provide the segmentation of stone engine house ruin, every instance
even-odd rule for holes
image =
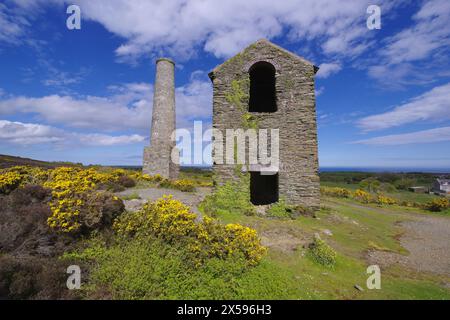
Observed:
[[[262,174],[262,167],[254,166],[241,167],[241,171],[250,171],[250,193],[251,201],[258,206],[275,202],[282,198],[290,204],[299,205],[311,208],[319,208],[320,192],[318,169],[318,151],[314,76],[318,69],[312,63],[264,39],[254,43],[232,58],[215,68],[209,75],[213,85],[213,128],[225,133],[226,129],[247,128],[257,124],[258,129],[279,129],[279,171],[271,175]],[[236,165],[215,162],[217,155],[213,154],[213,168],[218,183],[222,183],[229,179],[237,179]]]

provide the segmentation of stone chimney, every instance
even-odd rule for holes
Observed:
[[[165,58],[161,58],[156,61],[156,75],[154,89],[153,112],[152,116],[151,137],[151,146],[144,148],[143,171],[144,174],[154,175],[158,174],[165,178],[176,179],[179,173],[179,152],[175,147],[175,142],[171,140],[171,136],[176,127],[175,104],[175,91],[174,70],[175,64],[172,60]]]

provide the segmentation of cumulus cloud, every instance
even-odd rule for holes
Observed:
[[[212,86],[205,72],[199,71],[195,71],[191,77],[191,81],[185,85],[177,88],[176,91],[177,119],[179,127],[184,127],[187,125],[191,126],[192,121],[195,120],[210,119],[212,116]]]
[[[0,99],[0,115],[24,114],[33,115],[41,122],[53,125],[100,131],[136,131],[140,133],[147,133],[150,128],[152,111],[153,85],[145,83],[130,83],[109,87],[111,94],[107,96],[86,96],[82,97],[66,95],[52,95],[41,97],[33,97],[19,96]],[[212,87],[210,81],[196,73],[189,83],[176,89],[177,121],[179,127],[189,126],[192,120],[210,118],[212,113]]]
[[[111,96],[104,97],[94,96],[78,97],[55,95],[46,96],[37,98],[24,96],[14,97],[0,101],[0,114],[4,115],[15,114],[35,114],[39,120],[52,124],[63,125],[75,128],[95,129],[101,131],[109,131],[133,129],[142,130],[149,127],[151,116],[151,108],[152,86],[148,84],[127,84],[122,86],[116,87]]]
[[[366,9],[374,1],[366,0],[333,1],[325,0],[288,0],[275,2],[271,0],[246,0],[211,1],[195,0],[190,1],[174,0],[161,1],[153,0],[99,0],[95,1],[85,0],[76,0],[69,3],[81,5],[83,18],[98,22],[111,32],[121,37],[125,40],[115,51],[119,57],[134,58],[144,55],[165,53],[181,58],[191,57],[200,49],[221,58],[228,57],[236,53],[248,44],[262,37],[273,39],[288,31],[290,40],[304,43],[313,40],[321,40],[323,52],[327,54],[342,54],[347,56],[358,54],[367,49],[371,35],[366,29],[365,20],[367,18]],[[65,0],[34,0],[42,5],[55,4],[70,4]],[[390,8],[394,2],[380,0],[376,2]],[[11,0],[20,3],[25,0]]]
[[[61,146],[75,145],[78,146],[106,146],[130,144],[143,142],[145,137],[138,135],[124,135],[116,136],[101,134],[84,134],[66,131],[55,127],[39,124],[31,123],[13,122],[5,120],[0,120],[0,141],[8,143],[23,145],[44,144],[53,144]]]
[[[450,141],[450,127],[442,127],[433,129],[425,130],[409,133],[388,135],[361,140],[353,142],[355,144],[376,145],[383,146],[395,145],[414,144],[432,143],[439,142]]]
[[[433,88],[433,89],[417,97],[402,105],[396,107],[391,111],[376,115],[369,116],[361,119],[357,122],[358,127],[365,131],[371,131],[385,129],[419,121],[444,121],[450,119],[450,83],[447,84]]]
[[[319,70],[317,74],[315,75],[319,78],[326,78],[334,74],[339,72],[342,68],[341,64],[339,63],[323,63],[319,65]]]
[[[110,1],[85,1],[79,1],[90,18],[100,22],[110,31],[125,37],[128,41],[117,50],[117,55],[137,55],[162,48],[174,54],[190,55],[197,48],[202,48],[218,57],[228,57],[236,53],[248,44],[262,37],[273,38],[281,35],[284,30],[289,30],[290,39],[294,41],[323,38],[323,49],[328,53],[345,53],[357,43],[363,42],[368,35],[365,29],[365,12],[369,1],[360,1],[332,2],[324,0],[290,0],[279,2],[267,0],[251,0],[245,1],[233,0],[220,2],[195,0],[187,2],[181,1],[166,1],[157,5],[152,1],[138,1],[140,5],[126,5],[127,1],[116,1],[110,5]],[[125,11],[114,10],[116,7],[128,7]],[[104,11],[105,2],[108,2],[109,12]],[[122,23],[118,24],[119,19]]]

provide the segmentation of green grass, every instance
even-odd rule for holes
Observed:
[[[126,195],[121,196],[121,199],[124,200],[134,200],[141,199],[140,195],[136,192],[133,192],[133,193]]]
[[[208,169],[192,168],[182,168],[180,172],[179,180],[180,179],[187,179],[195,182],[196,185],[212,185],[213,181],[213,174],[212,170]]]
[[[394,192],[381,192],[385,195],[399,200],[400,201],[405,201],[412,202],[425,203],[429,201],[439,197],[433,194],[423,193],[416,193],[402,190],[398,190]],[[359,184],[348,184],[344,182],[338,183],[340,182],[321,182],[321,186],[332,187],[338,187],[347,189],[353,191],[360,188]]]
[[[266,275],[266,281],[271,281],[271,277],[278,277],[290,278],[284,289],[283,298],[288,299],[450,299],[450,291],[442,286],[442,282],[450,280],[442,276],[414,272],[395,266],[382,270],[382,290],[371,290],[365,289],[362,293],[353,288],[357,284],[366,289],[367,271],[368,264],[364,258],[368,249],[384,250],[404,254],[409,254],[397,240],[402,231],[397,222],[411,219],[410,213],[417,213],[418,209],[395,207],[382,208],[363,205],[348,199],[324,198],[323,207],[317,214],[318,219],[307,217],[300,217],[294,220],[264,218],[256,216],[246,216],[227,211],[223,211],[218,214],[218,218],[225,223],[240,223],[253,227],[261,233],[270,230],[278,230],[299,237],[308,238],[312,241],[314,233],[327,229],[332,230],[333,236],[329,237],[321,234],[322,238],[337,251],[336,265],[332,268],[321,266],[308,256],[308,249],[300,247],[295,251],[289,252],[270,248],[265,263],[273,268],[271,272]]]
[[[232,188],[221,188],[221,196],[213,202],[221,207],[214,213],[222,223],[239,223],[256,229],[260,234],[289,240],[285,235],[301,240],[294,250],[269,247],[267,256],[255,267],[244,266],[239,259],[209,259],[203,266],[196,268],[191,265],[185,248],[154,241],[121,241],[115,238],[109,246],[95,241],[87,246],[87,250],[65,256],[78,264],[90,265],[89,283],[84,289],[86,298],[105,296],[117,299],[450,299],[450,291],[442,284],[450,281],[449,277],[409,270],[397,264],[382,270],[381,290],[370,290],[366,288],[367,270],[366,252],[372,249],[409,254],[397,241],[403,230],[398,223],[412,218],[412,214],[431,214],[419,209],[394,206],[379,207],[375,205],[364,205],[351,199],[322,198],[322,208],[316,213],[317,218],[302,216],[295,219],[280,217],[262,217],[255,215],[246,215],[240,210],[233,210],[239,201],[231,203],[226,200],[234,194]],[[332,266],[322,266],[308,248],[308,243],[312,242],[315,233],[319,233],[321,237],[336,253],[335,260]],[[328,236],[322,232],[327,228],[334,235]],[[356,284],[366,289],[361,292],[355,289]]]

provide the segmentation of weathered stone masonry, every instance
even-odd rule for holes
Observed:
[[[162,58],[157,60],[156,65],[156,77],[155,81],[151,133],[151,146],[144,149],[143,174],[155,175],[158,174],[166,178],[174,179],[178,177],[179,171],[178,158],[179,154],[175,146],[175,142],[171,140],[171,136],[175,129],[176,124],[175,111],[175,102],[174,63],[171,59]],[[174,149],[176,164],[171,159],[172,149]]]
[[[225,129],[235,129],[242,128],[243,118],[248,118],[249,80],[249,70],[254,64],[262,61],[270,63],[275,69],[275,83],[277,111],[272,113],[251,112],[251,117],[260,129],[280,129],[280,167],[278,175],[278,189],[279,197],[285,199],[288,203],[301,205],[313,208],[319,208],[320,192],[318,169],[318,152],[314,77],[317,69],[314,65],[302,58],[265,40],[259,40],[234,57],[214,69],[210,74],[213,85],[213,128],[221,130],[225,137]],[[222,183],[226,180],[236,178],[236,165],[231,165],[214,163],[213,168],[218,181]],[[238,85],[246,94],[242,103],[248,110],[243,110],[242,106],[237,106],[230,97],[233,93],[233,86]]]

